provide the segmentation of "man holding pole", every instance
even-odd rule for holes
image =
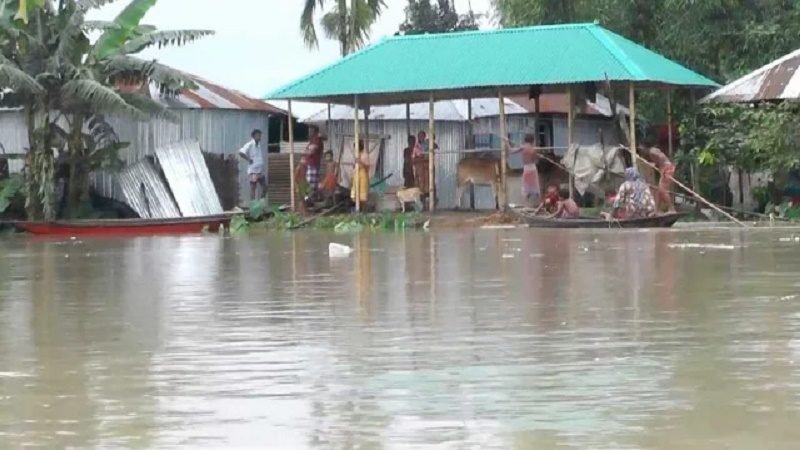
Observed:
[[[656,194],[656,209],[661,212],[666,205],[666,210],[670,213],[675,213],[675,208],[671,193],[673,184],[673,179],[675,172],[675,166],[672,162],[661,150],[654,146],[653,140],[649,138],[643,141],[643,146],[639,148],[642,156],[656,167],[660,173],[660,177],[658,187]]]

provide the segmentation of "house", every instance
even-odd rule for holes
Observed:
[[[128,117],[107,117],[121,141],[131,143],[128,148],[120,152],[121,159],[126,163],[131,163],[153,154],[157,147],[187,139],[197,140],[205,154],[220,156],[219,161],[226,161],[227,169],[210,164],[210,169],[221,198],[226,209],[247,201],[249,196],[245,163],[236,156],[237,152],[246,143],[253,129],[261,129],[268,143],[264,151],[278,152],[281,130],[289,113],[270,104],[196,76],[186,74],[196,83],[196,88],[184,91],[175,97],[163,98],[153,85],[149,90],[151,97],[166,106],[177,117],[175,122],[160,118],[144,122],[138,122]],[[18,109],[0,110],[0,143],[8,154],[24,154],[28,146],[27,129],[23,110]],[[94,181],[95,188],[100,195],[123,201],[122,195],[112,174],[96,174]],[[23,160],[13,159],[9,170],[16,172],[22,170]],[[235,172],[239,172],[235,180],[225,179]]]

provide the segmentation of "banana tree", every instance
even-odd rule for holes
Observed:
[[[151,60],[145,60],[135,55],[151,46],[182,45],[212,33],[205,30],[160,31],[140,23],[147,11],[155,4],[157,0],[132,0],[114,20],[109,22],[86,21],[89,10],[108,4],[110,0],[60,0],[57,7],[49,1],[30,15],[28,24],[19,20],[0,22],[0,46],[3,56],[0,60],[0,91],[12,92],[0,99],[0,104],[15,102],[26,109],[30,144],[27,165],[29,217],[51,219],[55,216],[55,166],[54,149],[60,153],[59,159],[67,166],[67,215],[77,216],[89,200],[89,181],[92,170],[114,167],[118,151],[124,147],[104,117],[109,114],[124,115],[140,120],[147,120],[155,116],[170,116],[160,104],[144,94],[153,83],[164,96],[172,95],[194,85],[185,75]],[[96,30],[103,32],[93,44],[89,38],[89,33]]]

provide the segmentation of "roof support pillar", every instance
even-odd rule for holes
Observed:
[[[296,189],[295,170],[294,140],[293,118],[292,109],[292,101],[288,99],[288,134],[290,154],[289,153],[290,171],[290,202],[292,210],[295,211],[297,206],[296,201]]]
[[[632,160],[632,167],[638,167],[637,154],[636,118],[635,84],[632,82],[629,83],[629,116],[630,138],[630,149]]]
[[[411,117],[410,107],[410,103],[406,103],[405,107],[406,109],[406,126],[407,136],[411,136],[412,134]]]
[[[356,212],[361,212],[361,198],[359,190],[361,180],[359,180],[359,164],[361,147],[360,148],[359,119],[360,114],[359,100],[358,95],[354,95],[354,147],[355,151],[354,158],[354,169],[351,181],[351,192],[353,192],[355,198]]]
[[[567,124],[567,148],[568,146],[567,155],[572,150],[574,143],[574,134],[575,104],[573,86],[569,85],[567,89],[568,123]],[[575,181],[573,172],[574,170],[574,160],[573,162],[573,171],[569,171],[569,190],[570,198],[574,199]],[[574,156],[577,158],[577,149]]]
[[[434,213],[435,207],[436,190],[435,181],[435,163],[436,159],[435,140],[435,116],[434,95],[431,91],[429,99],[429,122],[428,145],[428,154],[429,162],[428,166],[429,186],[429,211]]]
[[[470,149],[474,149],[474,134],[473,111],[473,107],[472,100],[470,97],[467,102],[468,109],[467,114],[468,114],[467,121],[467,134],[465,143],[466,148]]]
[[[332,107],[330,103],[328,103],[327,106],[327,113],[326,132],[327,138],[330,140],[332,121]]]
[[[667,103],[667,113],[668,135],[668,154],[669,158],[673,158],[673,145],[674,147],[673,138],[673,133],[672,135],[673,127],[672,104],[671,94],[671,90],[668,90],[666,95]]]
[[[498,197],[499,208],[504,211],[507,210],[508,204],[507,174],[508,156],[508,138],[506,126],[505,99],[503,92],[498,89],[499,111],[499,128],[501,147],[500,174],[500,192],[498,193]]]

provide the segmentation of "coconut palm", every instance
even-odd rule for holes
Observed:
[[[25,107],[30,145],[26,171],[29,216],[51,219],[55,216],[55,159],[53,149],[59,150],[68,169],[68,209],[73,215],[88,201],[89,175],[92,171],[113,165],[117,151],[124,147],[103,117],[107,114],[122,114],[144,120],[156,115],[167,115],[166,110],[148,96],[140,94],[149,84],[156,84],[163,95],[172,95],[193,84],[185,76],[154,61],[139,58],[135,55],[150,46],[182,45],[211,33],[204,30],[161,31],[139,24],[146,13],[157,0],[132,0],[112,22],[91,22],[86,20],[87,12],[114,0],[59,0],[58,5],[48,1],[37,7],[28,7],[28,22],[13,19],[7,12],[0,10],[0,92],[5,93],[0,99],[0,105]],[[89,38],[89,33],[96,30],[103,32],[93,44]]]
[[[323,33],[327,38],[337,40],[340,45],[340,53],[344,56],[362,47],[369,40],[370,29],[377,20],[385,5],[385,0],[333,0],[332,9],[323,15],[320,21]],[[325,0],[305,0],[305,4],[300,25],[305,43],[310,48],[317,48],[318,40],[315,18],[318,12],[329,3]]]

